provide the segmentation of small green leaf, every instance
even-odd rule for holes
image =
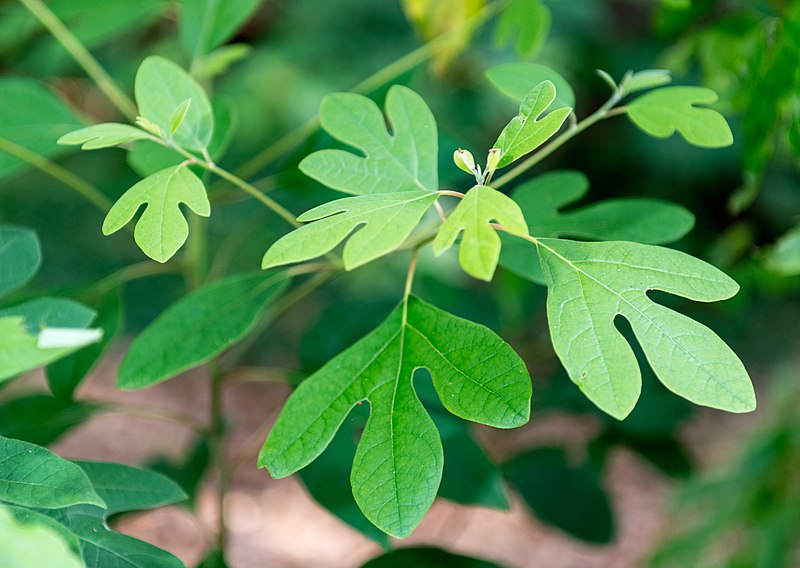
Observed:
[[[176,107],[170,116],[170,125],[169,132],[170,136],[175,133],[183,122],[191,105],[192,99],[188,98]]]
[[[388,133],[385,119],[376,104],[366,97],[349,93],[330,94],[323,99],[320,109],[320,124],[330,135],[362,152],[365,158],[342,150],[321,150],[305,158],[298,167],[308,176],[331,188],[356,195],[410,191],[434,191],[438,189],[438,144],[436,124],[432,113],[420,96],[406,87],[395,85],[389,89],[386,100],[386,113],[392,132]]]
[[[260,0],[183,0],[178,29],[181,45],[193,61],[209,53],[232,37],[242,24],[245,23],[259,5]]]
[[[512,348],[487,328],[455,317],[413,297],[393,311],[387,320],[371,333],[335,358],[299,386],[290,398],[261,451],[258,465],[268,468],[273,477],[285,477],[310,463],[320,455],[354,406],[366,400],[370,403],[371,415],[358,446],[351,476],[354,497],[367,518],[390,535],[404,537],[412,532],[434,500],[442,473],[442,447],[436,428],[417,397],[412,382],[415,370],[423,366],[430,371],[434,386],[445,408],[457,416],[501,428],[512,428],[528,422],[530,408],[531,384],[525,365]]]
[[[486,72],[487,79],[503,94],[517,101],[522,101],[531,91],[535,87],[545,80],[552,82],[556,90],[556,97],[553,104],[557,107],[575,107],[575,96],[572,87],[561,75],[551,68],[541,64],[521,62],[513,62],[499,65],[489,68]]]
[[[38,239],[33,231],[25,228],[3,225],[0,229],[0,297],[19,288],[28,282],[38,270],[41,262],[41,253]]]
[[[0,501],[13,504],[42,509],[56,509],[78,504],[88,504],[104,506],[104,501],[92,487],[89,479],[80,467],[39,446],[21,441],[0,437]]]
[[[718,98],[715,92],[707,88],[677,86],[658,89],[640,96],[624,107],[631,121],[644,132],[658,138],[669,138],[677,131],[691,144],[701,147],[714,148],[729,146],[733,143],[733,137],[729,125],[721,114],[714,110],[695,106],[713,104]]]
[[[588,193],[589,181],[581,172],[570,170],[561,170],[543,174],[517,187],[511,194],[512,199],[519,205],[527,221],[530,234],[536,237],[571,237],[595,240],[621,240],[639,242],[647,244],[662,244],[676,241],[688,233],[694,225],[694,216],[681,206],[657,199],[645,198],[625,198],[604,200],[578,209],[571,209],[565,212],[558,211],[582,198]],[[535,244],[509,235],[501,235],[502,247],[499,264],[525,278],[544,285],[544,277],[541,271]]]
[[[165,380],[211,359],[236,343],[250,331],[268,305],[272,303],[288,285],[289,279],[285,273],[270,274],[259,273],[233,276],[214,282],[187,295],[166,310],[133,341],[118,370],[118,384],[120,388],[129,389],[143,388]]]
[[[497,265],[501,249],[501,241],[494,228],[490,226],[491,221],[502,224],[509,233],[516,235],[527,235],[527,225],[519,206],[507,196],[487,186],[474,186],[466,195],[442,225],[434,242],[434,254],[439,255],[452,246],[461,231],[465,233],[460,245],[459,258],[462,268],[470,275],[487,281],[491,280]]]
[[[557,132],[571,112],[572,108],[558,108],[540,118],[555,100],[556,96],[556,90],[554,85],[550,80],[545,80],[532,89],[523,100],[520,107],[520,114],[511,120],[501,133],[493,147],[500,150],[500,157],[498,168],[504,167],[537,148]]]
[[[57,143],[63,145],[81,145],[82,150],[91,150],[118,146],[132,141],[150,138],[149,133],[130,125],[117,123],[103,123],[73,131],[59,138]]]
[[[210,216],[210,204],[201,180],[185,166],[179,165],[164,169],[143,179],[132,187],[116,202],[107,215],[103,224],[103,234],[108,235],[114,233],[131,221],[139,208],[143,205],[147,206],[136,226],[134,234],[135,240],[143,252],[156,261],[163,263],[170,259],[188,238],[188,225],[178,206],[183,203],[198,215],[206,217]]]
[[[785,276],[792,276],[800,274],[800,227],[795,227],[780,237],[772,249],[770,250],[766,259],[766,267],[770,270]]]
[[[651,69],[632,73],[623,86],[627,93],[632,93],[653,88],[660,87],[670,84],[672,80],[671,72],[663,69]]]
[[[712,331],[699,323],[652,301],[646,292],[657,290],[704,302],[727,299],[737,293],[738,285],[715,267],[684,253],[664,248],[625,242],[584,243],[553,239],[541,239],[538,246],[541,265],[548,287],[547,313],[554,347],[571,378],[600,409],[619,419],[626,417],[634,407],[641,391],[641,377],[634,353],[613,322],[618,315],[627,319],[654,372],[669,390],[697,404],[734,412],[751,412],[756,405],[753,387],[743,364],[728,346]]]
[[[248,57],[253,50],[253,47],[247,44],[239,43],[223,46],[200,58],[195,60],[192,66],[192,74],[199,79],[211,79],[223,74],[232,66]]]
[[[500,15],[495,30],[495,43],[499,46],[507,45],[513,41],[515,49],[520,57],[531,59],[535,57],[541,50],[550,32],[552,16],[546,5],[540,0],[510,0]]]
[[[208,97],[202,87],[185,71],[173,62],[158,56],[150,56],[143,61],[137,73],[135,83],[135,97],[141,116],[156,125],[164,132],[171,132],[171,125],[174,111],[188,99],[192,99],[192,104],[187,110],[184,118],[177,130],[170,137],[178,145],[188,150],[199,152],[207,148],[212,137],[214,126],[214,117]]]
[[[299,221],[315,221],[286,235],[273,244],[263,258],[262,269],[311,259],[331,251],[344,239],[348,239],[343,252],[344,269],[350,270],[386,254],[400,246],[415,228],[424,214],[437,199],[438,194],[432,192],[406,191],[398,193],[385,193],[345,198],[324,204],[301,215]]]
[[[72,550],[60,531],[56,530],[48,524],[34,521],[23,522],[17,521],[7,507],[0,506],[0,566],[7,568],[40,568],[46,566],[57,566],[61,568],[83,568],[84,565]]]

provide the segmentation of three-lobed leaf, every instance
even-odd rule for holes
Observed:
[[[379,327],[335,358],[299,386],[290,398],[261,451],[258,465],[268,468],[273,477],[284,477],[307,465],[322,453],[354,406],[363,401],[369,401],[371,414],[356,451],[351,477],[354,497],[367,518],[382,530],[391,535],[405,537],[413,531],[433,502],[441,479],[443,463],[442,446],[434,424],[419,400],[412,382],[415,370],[423,366],[430,371],[435,389],[446,409],[459,417],[502,428],[511,428],[526,423],[529,417],[531,390],[530,378],[523,362],[510,346],[487,328],[458,318],[412,297],[396,308]]]
[[[488,186],[479,185],[472,188],[443,223],[434,241],[434,253],[438,256],[452,246],[459,234],[464,231],[459,251],[459,261],[464,270],[470,275],[487,281],[491,280],[499,260],[501,249],[501,240],[490,223],[494,222],[502,224],[506,231],[514,235],[528,235],[527,225],[521,209],[511,198]]]
[[[699,147],[716,148],[728,146],[733,143],[733,135],[725,118],[715,110],[698,106],[714,104],[718,98],[714,91],[701,87],[674,86],[657,89],[636,98],[624,107],[629,118],[638,127],[646,133],[658,138],[669,138],[677,131],[689,143]]]
[[[401,245],[417,225],[424,214],[437,199],[438,193],[423,191],[406,191],[397,193],[383,193],[346,198],[327,203],[306,212],[297,219],[302,222],[312,222],[286,235],[273,244],[263,258],[262,269],[311,259],[329,252],[345,239],[348,239],[343,252],[344,269],[350,270],[392,251]]]
[[[133,341],[118,370],[118,385],[125,389],[143,388],[165,380],[193,367],[208,361],[237,342],[254,326],[263,312],[281,293],[289,283],[289,277],[284,273],[268,274],[259,273],[233,276],[209,284],[184,297],[165,311]]]
[[[542,115],[556,99],[556,88],[550,80],[544,80],[532,89],[521,102],[519,114],[511,120],[501,133],[493,147],[499,150],[498,168],[504,167],[537,148],[557,132],[572,111],[569,107],[555,109],[546,115]]]
[[[392,133],[388,132],[383,114],[375,103],[366,97],[349,93],[328,94],[320,105],[320,124],[331,136],[363,153],[364,157],[342,150],[327,149],[315,152],[304,159],[299,167],[305,174],[333,189],[357,195],[411,191],[434,191],[438,189],[438,174],[437,170],[438,144],[436,124],[430,109],[419,95],[406,87],[395,85],[390,88],[386,98],[386,114]]]
[[[178,165],[163,169],[143,179],[128,190],[114,205],[109,211],[104,221],[102,229],[105,236],[114,233],[131,221],[140,207],[146,204],[146,209],[136,224],[134,235],[135,241],[146,255],[159,262],[165,262],[171,258],[188,238],[188,225],[179,207],[181,202],[197,214],[206,217],[210,216],[210,204],[204,187],[199,178],[184,165]]]
[[[733,296],[739,288],[735,282],[713,266],[681,252],[654,246],[623,242],[584,243],[557,239],[541,239],[538,244],[540,261],[548,288],[547,312],[554,348],[570,377],[596,406],[620,420],[630,413],[639,397],[641,389],[641,374],[633,352],[613,321],[620,315],[628,321],[652,368],[662,383],[673,392],[697,404],[734,412],[746,412],[755,409],[755,396],[750,379],[742,363],[729,347],[706,326],[650,300],[646,292],[657,290],[704,302],[723,300]]]
[[[80,145],[82,150],[91,150],[118,146],[133,141],[150,138],[150,134],[134,126],[118,123],[102,123],[73,131],[59,138],[57,143],[63,145]]]

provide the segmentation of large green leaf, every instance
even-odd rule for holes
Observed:
[[[119,230],[132,220],[139,208],[143,205],[147,206],[136,225],[134,236],[136,242],[144,253],[151,258],[162,263],[170,259],[188,238],[188,224],[179,207],[182,202],[198,215],[206,217],[210,216],[210,204],[204,187],[200,179],[184,165],[177,165],[162,170],[143,179],[128,190],[114,205],[109,211],[103,224],[103,234],[108,235]]]
[[[730,146],[733,142],[733,135],[724,117],[717,111],[696,106],[713,104],[718,98],[714,91],[701,87],[676,86],[657,89],[638,97],[624,107],[630,120],[646,133],[659,138],[670,138],[677,130],[689,144],[702,147],[715,148]]]
[[[268,305],[272,303],[288,285],[289,279],[285,273],[235,275],[215,282],[188,294],[165,311],[133,341],[118,370],[118,383],[120,388],[131,389],[143,388],[165,380],[193,367],[208,361],[234,344],[243,337],[253,328]]]
[[[511,193],[511,197],[520,207],[528,224],[530,234],[537,237],[573,237],[595,240],[621,240],[639,242],[647,244],[662,244],[675,241],[687,234],[694,224],[694,216],[683,207],[662,200],[647,198],[625,198],[604,200],[578,209],[571,209],[565,212],[558,211],[586,196],[589,188],[589,181],[581,172],[569,170],[549,172],[519,186]],[[507,235],[501,235],[502,245],[500,264],[525,278],[544,285],[544,280],[535,246],[530,242]]]
[[[0,227],[0,296],[4,295],[19,288],[29,281],[37,271],[41,262],[41,255],[40,246],[36,235],[32,230],[24,228],[4,225]]]
[[[0,81],[0,137],[8,139],[15,144],[42,156],[52,156],[63,150],[55,141],[62,135],[83,125],[81,121],[54,95],[37,81],[22,78],[2,77]],[[25,168],[26,164],[18,159],[0,151],[0,178]]]
[[[490,223],[494,222],[502,224],[507,231],[514,235],[527,235],[527,225],[521,209],[512,199],[490,187],[478,185],[472,188],[443,223],[434,242],[434,253],[439,255],[452,246],[459,234],[463,231],[464,235],[460,245],[459,258],[461,265],[466,272],[475,277],[488,281],[492,279],[501,252],[501,240]]]
[[[135,83],[135,97],[141,116],[161,128],[165,136],[172,131],[173,114],[177,108],[188,100],[192,100],[180,125],[175,132],[169,135],[178,145],[188,150],[199,152],[207,148],[213,134],[214,122],[212,107],[204,90],[189,74],[176,64],[159,56],[150,56],[143,61],[138,70]]]
[[[355,268],[390,252],[402,244],[417,225],[424,214],[437,199],[438,194],[425,191],[406,191],[398,193],[384,193],[346,198],[324,204],[301,215],[298,220],[303,222],[316,221],[284,236],[271,246],[263,258],[262,269],[311,259],[331,251],[343,240],[350,236],[344,248],[343,263],[347,270]]]
[[[486,72],[486,77],[500,92],[513,99],[521,102],[531,91],[535,87],[545,80],[552,82],[556,90],[556,97],[553,104],[557,107],[575,107],[575,96],[573,90],[567,81],[561,75],[551,68],[541,64],[521,62],[513,62],[499,65],[489,68]]]
[[[57,566],[61,568],[83,568],[83,564],[70,548],[68,542],[59,531],[53,529],[49,524],[38,522],[21,522],[16,519],[7,507],[0,506],[0,566],[7,568],[40,568],[44,566]]]
[[[413,297],[393,311],[387,320],[300,385],[290,398],[259,455],[259,465],[268,468],[273,477],[284,477],[309,464],[324,450],[352,408],[365,400],[370,403],[371,414],[356,452],[351,478],[354,497],[367,518],[390,535],[404,537],[413,531],[433,502],[441,479],[443,462],[441,443],[434,424],[417,397],[412,382],[414,370],[423,366],[431,372],[434,386],[445,408],[457,416],[501,428],[516,427],[528,421],[530,408],[531,384],[525,365],[512,348],[487,328],[452,316]]]
[[[501,133],[493,147],[499,150],[499,161],[496,167],[501,168],[506,166],[537,148],[557,132],[572,111],[569,107],[555,109],[546,115],[541,116],[556,99],[556,89],[552,81],[546,80],[540,83],[531,90],[521,102],[519,114],[511,120]]]
[[[500,46],[513,43],[518,55],[524,58],[534,58],[542,48],[549,34],[550,30],[552,17],[550,11],[542,0],[510,0],[505,6],[498,20],[495,30],[495,43]]]
[[[712,331],[699,323],[652,301],[646,292],[657,290],[704,302],[727,299],[737,293],[738,285],[715,267],[684,253],[664,248],[625,242],[584,243],[557,239],[541,239],[538,246],[541,265],[548,287],[547,311],[554,348],[572,379],[599,408],[619,419],[626,417],[634,407],[641,391],[641,376],[634,353],[614,324],[615,317],[621,316],[627,319],[653,370],[666,388],[695,403],[734,412],[752,411],[756,404],[753,388],[744,366],[730,348]]]
[[[206,55],[232,37],[236,31],[252,14],[259,4],[261,0],[184,0],[179,23],[179,34],[182,45],[193,61]]]
[[[387,131],[386,122],[377,105],[365,96],[348,93],[329,94],[323,99],[320,109],[320,124],[331,136],[364,153],[364,158],[343,150],[321,150],[305,158],[300,164],[300,168],[305,174],[334,189],[353,194],[395,193],[405,191],[433,191],[438,189],[438,144],[436,124],[433,115],[421,97],[406,87],[395,85],[389,89],[386,100],[386,113],[392,134]]]
[[[80,467],[58,456],[46,449],[26,442],[0,437],[0,501],[13,504],[44,509],[56,509],[78,504],[91,504],[103,506],[105,502],[92,487],[89,479]]]

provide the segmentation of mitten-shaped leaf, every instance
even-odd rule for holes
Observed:
[[[260,453],[259,465],[267,467],[274,477],[284,477],[307,465],[323,452],[352,408],[365,400],[370,404],[371,414],[356,453],[351,478],[355,499],[367,518],[388,534],[404,538],[413,531],[433,502],[442,474],[442,446],[435,427],[416,395],[412,380],[415,368],[424,367],[431,372],[434,386],[443,404],[450,412],[467,419],[502,428],[519,426],[528,420],[531,391],[530,379],[524,364],[512,348],[487,328],[453,316],[412,297],[398,308],[374,331],[332,360],[298,387],[287,403]]]
[[[343,262],[347,270],[353,269],[390,252],[402,244],[417,225],[424,214],[438,197],[437,193],[417,191],[396,192],[345,198],[321,205],[301,215],[298,220],[303,222],[314,221],[286,235],[273,244],[263,258],[262,269],[311,259],[329,252],[350,235],[343,252]]]
[[[208,98],[204,90],[189,74],[176,64],[159,56],[150,56],[143,61],[138,70],[135,82],[135,97],[141,116],[161,129],[164,136],[168,135],[180,146],[188,150],[199,152],[207,148],[212,137],[214,125],[214,115]],[[191,102],[178,128],[171,133],[174,111],[186,102],[190,98]]]
[[[713,104],[718,98],[715,92],[707,88],[678,86],[658,89],[640,96],[624,107],[631,121],[644,132],[658,138],[668,138],[678,131],[689,144],[702,147],[716,148],[728,146],[733,143],[733,136],[729,126],[724,117],[717,111],[696,106]]]
[[[88,150],[98,149],[117,146],[129,142],[152,137],[147,132],[131,125],[116,123],[103,123],[73,131],[58,139],[58,144],[67,145],[81,145],[81,149]]]
[[[321,150],[305,158],[299,166],[304,173],[330,188],[353,194],[392,193],[406,191],[433,191],[439,188],[437,167],[438,145],[436,125],[433,115],[421,97],[406,87],[396,85],[390,88],[386,100],[386,114],[393,133],[387,132],[385,120],[377,105],[365,96],[347,93],[330,94],[323,99],[320,109],[320,124],[330,135],[362,152],[364,157],[341,150]]]
[[[512,199],[488,186],[474,186],[465,196],[443,224],[434,242],[434,253],[439,255],[452,246],[461,231],[465,233],[460,245],[459,258],[462,267],[470,275],[487,281],[491,280],[497,265],[501,248],[500,238],[489,223],[496,222],[502,224],[509,233],[516,235],[527,235],[527,224],[520,208]]]
[[[536,237],[573,237],[595,240],[622,240],[653,244],[661,244],[676,241],[689,232],[694,224],[694,216],[685,208],[659,199],[643,198],[630,198],[610,199],[562,212],[558,210],[580,200],[589,190],[589,180],[579,171],[563,170],[543,174],[517,187],[510,195],[519,206],[527,221],[530,234]],[[500,235],[503,246],[499,264],[526,278],[539,284],[544,284],[535,244],[509,235]]]
[[[537,148],[557,132],[571,112],[571,108],[559,108],[540,118],[547,109],[556,99],[556,90],[554,85],[549,79],[540,83],[530,91],[522,101],[519,114],[511,120],[501,133],[494,145],[500,152],[498,168],[504,167]]]
[[[210,204],[201,180],[185,166],[179,165],[164,169],[143,179],[127,191],[114,205],[106,216],[103,226],[103,234],[108,235],[119,230],[132,220],[137,211],[142,205],[146,205],[146,209],[137,223],[134,234],[135,240],[143,252],[151,258],[162,263],[170,259],[188,238],[188,225],[180,210],[179,206],[182,202],[198,215],[206,217],[210,216]]]
[[[597,406],[618,419],[626,417],[634,407],[641,391],[641,377],[635,355],[613,322],[618,315],[627,319],[651,366],[662,383],[670,390],[694,403],[733,412],[746,412],[754,409],[756,403],[752,384],[742,363],[729,347],[712,331],[694,320],[653,302],[647,295],[648,290],[657,290],[704,302],[727,299],[737,292],[738,284],[713,266],[678,251],[646,245],[622,242],[585,243],[554,239],[541,239],[539,243],[539,256],[548,288],[547,312],[554,348],[572,379]]]

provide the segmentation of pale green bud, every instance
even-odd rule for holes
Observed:
[[[459,149],[454,152],[453,159],[456,165],[462,170],[468,173],[475,174],[476,168],[473,156],[468,150]]]

